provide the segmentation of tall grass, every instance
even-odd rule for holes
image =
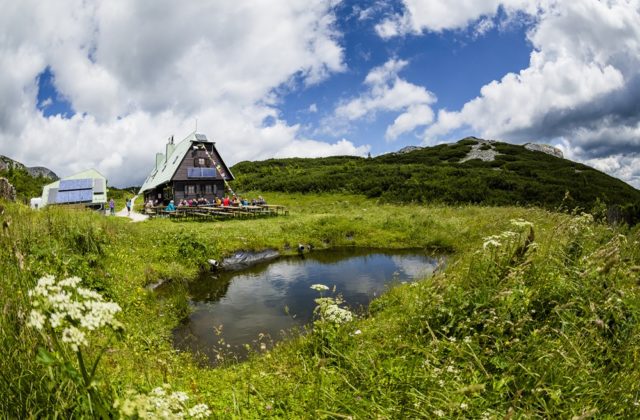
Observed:
[[[633,418],[640,416],[638,355],[640,349],[638,276],[640,272],[640,232],[595,223],[586,216],[551,213],[539,209],[384,205],[354,195],[273,195],[267,199],[290,206],[290,217],[205,224],[158,220],[137,224],[92,213],[53,209],[35,213],[19,205],[7,205],[0,222],[5,224],[0,241],[0,306],[3,312],[0,321],[0,413],[6,417],[87,417],[92,413],[81,387],[60,367],[51,367],[37,350],[51,345],[24,325],[30,306],[27,292],[43,274],[83,277],[86,285],[121,305],[125,332],[121,341],[111,342],[97,372],[96,387],[108,401],[125,398],[129,390],[145,394],[164,383],[193,395],[194,402],[208,403],[215,417],[354,418],[498,418],[509,417],[586,418],[590,416]],[[202,367],[191,355],[178,353],[171,346],[171,330],[187,312],[184,283],[194,276],[204,258],[219,258],[236,250],[274,248],[290,253],[298,243],[310,243],[318,247],[345,246],[420,247],[452,253],[444,270],[431,279],[394,288],[371,304],[368,314],[335,328],[318,325],[315,333],[295,338],[245,362],[212,369]],[[143,288],[161,279],[172,282],[171,295],[163,297]]]

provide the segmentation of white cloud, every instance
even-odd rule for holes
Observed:
[[[44,165],[63,175],[92,166],[106,174],[113,186],[142,182],[152,165],[155,152],[163,150],[166,138],[174,133],[178,139],[192,131],[196,117],[199,130],[216,139],[222,154],[230,164],[240,160],[264,158],[301,150],[308,156],[351,153],[362,154],[367,148],[358,148],[344,139],[333,144],[302,138],[298,128],[278,118],[278,90],[285,86],[319,83],[331,74],[345,69],[334,16],[335,0],[238,2],[230,0],[187,3],[178,3],[167,0],[149,1],[112,0],[104,1],[65,0],[50,2],[0,0],[0,61],[3,71],[0,75],[0,152],[31,165]],[[59,94],[70,102],[76,114],[70,120],[55,115],[46,119],[36,107],[37,78],[49,66]],[[274,122],[267,127],[263,122],[268,116]]]
[[[377,30],[384,37],[463,29],[474,25],[477,31],[487,19],[495,19],[500,6],[508,17],[527,13],[531,27],[527,36],[533,46],[528,67],[517,73],[509,73],[481,88],[478,97],[468,102],[459,110],[439,110],[436,122],[425,131],[425,143],[429,144],[456,130],[469,129],[481,136],[512,141],[545,141],[562,145],[567,156],[589,163],[638,186],[637,158],[640,154],[639,134],[640,110],[637,105],[640,94],[640,0],[581,0],[571,1],[545,0],[526,1],[514,0],[449,1],[439,0],[404,0],[405,12],[390,17],[378,25]],[[460,13],[446,13],[455,9]]]
[[[410,34],[420,34],[425,31],[440,32],[445,30],[460,29],[465,28],[475,21],[483,17],[492,17],[496,15],[500,6],[502,7],[508,17],[521,11],[534,15],[541,6],[554,0],[408,0],[403,0],[404,12],[396,13],[376,25],[376,31],[382,38],[388,38]],[[487,20],[483,18],[480,22],[479,31],[487,30]]]
[[[352,121],[372,116],[381,111],[401,112],[392,125],[388,127],[386,134],[387,140],[394,140],[400,135],[413,130],[417,127],[426,125],[433,120],[433,113],[430,107],[436,100],[435,96],[423,87],[412,84],[400,78],[398,74],[408,63],[407,61],[391,59],[383,65],[371,70],[366,77],[364,83],[367,87],[367,91],[359,97],[352,99],[337,106],[334,112],[334,124],[346,121]]]

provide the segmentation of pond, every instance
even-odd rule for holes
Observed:
[[[429,256],[418,250],[351,249],[317,251],[301,256],[285,257],[240,271],[202,274],[189,288],[191,315],[174,330],[173,339],[175,348],[204,356],[205,363],[214,364],[221,360],[243,360],[250,351],[265,350],[295,331],[301,331],[313,321],[314,300],[320,294],[309,287],[314,284],[323,284],[335,289],[336,294],[342,296],[346,306],[358,313],[363,312],[371,300],[382,293],[393,284],[418,280],[432,275],[440,259]],[[325,292],[325,296],[334,296],[331,292]]]

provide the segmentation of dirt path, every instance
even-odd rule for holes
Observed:
[[[128,216],[126,206],[124,208],[116,213],[116,216],[122,217],[126,217],[130,218],[133,222],[138,222],[143,221],[148,219],[148,216],[146,215],[141,214],[132,210]],[[137,195],[132,198],[132,207],[134,206],[135,200],[136,200],[138,196]]]

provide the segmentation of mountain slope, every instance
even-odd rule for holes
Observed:
[[[27,167],[21,163],[5,156],[0,155],[0,177],[4,177],[8,179],[11,184],[16,188],[17,198],[22,201],[25,201],[32,197],[36,197],[41,195],[43,186],[59,179],[55,173],[47,168],[43,167]]]
[[[521,146],[472,138],[466,138],[456,143],[416,149],[369,158],[346,156],[311,159],[294,158],[238,163],[232,169],[236,177],[236,190],[247,190],[302,192],[344,191],[363,194],[389,202],[439,202],[449,204],[470,203],[490,205],[536,205],[552,208],[562,205],[571,209],[578,207],[589,210],[602,204],[628,219],[630,214],[637,218],[627,221],[635,223],[640,212],[640,191],[621,181],[585,165]],[[491,160],[472,159],[466,160],[473,148],[494,156]]]

